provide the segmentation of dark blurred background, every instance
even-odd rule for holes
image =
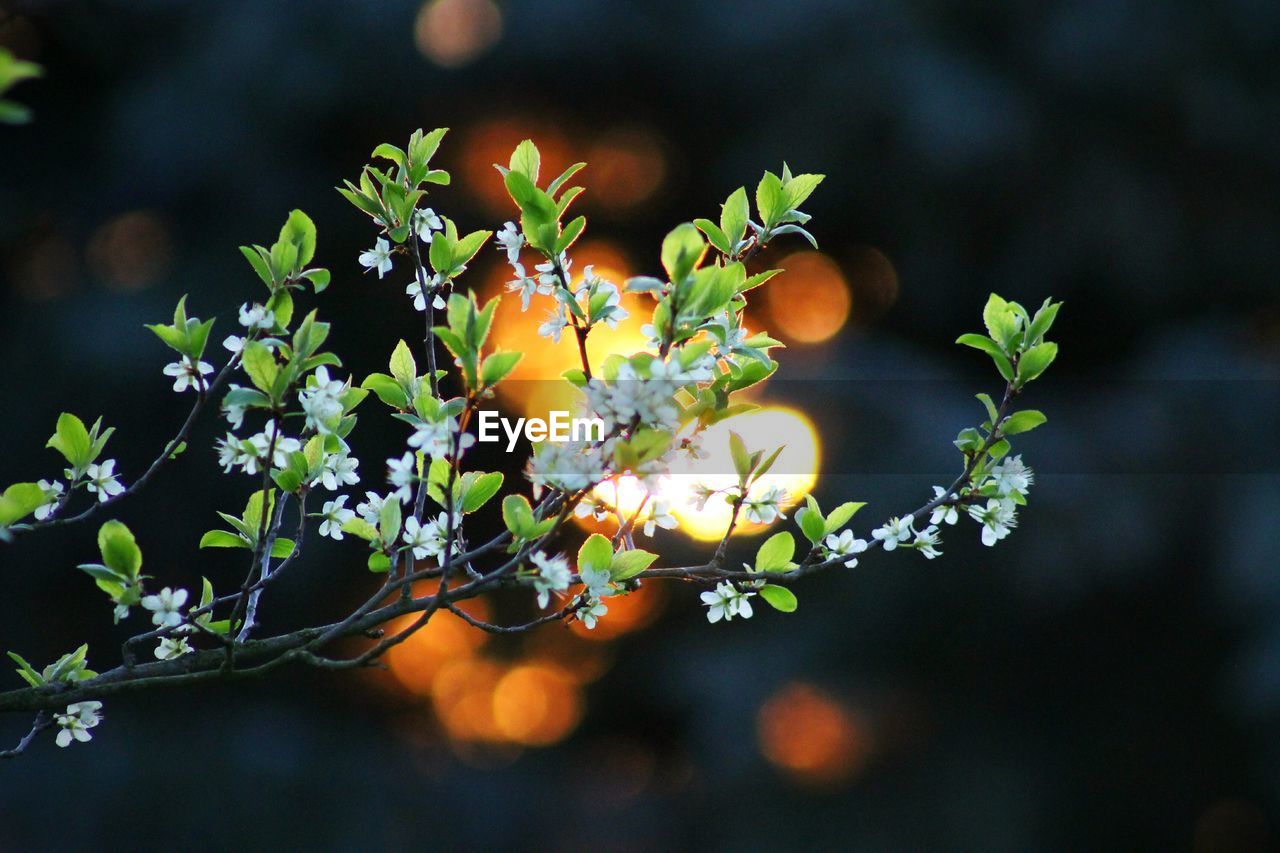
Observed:
[[[355,256],[373,243],[371,226],[333,191],[382,140],[403,144],[414,127],[453,127],[436,160],[455,176],[430,202],[470,231],[512,218],[492,163],[532,135],[553,164],[587,160],[583,259],[622,275],[655,272],[660,236],[781,163],[829,175],[807,206],[822,253],[780,243],[765,260],[792,270],[754,309],[753,321],[787,341],[782,374],[759,395],[811,418],[821,434],[821,501],[869,500],[859,531],[920,502],[956,469],[948,441],[978,414],[970,394],[999,384],[983,357],[950,342],[976,327],[990,289],[1030,305],[1061,297],[1060,358],[1034,392],[1050,423],[1018,444],[1039,475],[1019,531],[993,550],[981,548],[973,525],[946,530],[946,560],[883,554],[800,587],[801,610],[709,627],[691,589],[653,585],[587,637],[561,626],[503,643],[440,620],[378,674],[286,672],[268,682],[113,699],[92,744],[59,751],[48,737],[0,772],[0,849],[399,848],[1009,850],[1273,851],[1280,812],[1280,468],[1275,449],[1280,331],[1278,5],[1259,0],[946,3],[812,0],[725,3],[429,2],[26,3],[0,14],[0,42],[47,72],[11,92],[36,113],[33,125],[0,129],[1,483],[58,475],[56,454],[42,449],[60,410],[107,418],[126,482],[136,477],[186,412],[159,371],[169,356],[141,324],[166,319],[181,293],[220,339],[234,328],[236,306],[262,293],[235,246],[271,242],[291,207],[312,215],[334,283],[317,304],[336,324],[331,342],[357,378],[382,367],[396,338],[418,333],[399,272],[382,281],[361,274]],[[0,550],[0,645],[42,663],[86,639],[98,669],[115,665],[124,628],[111,629],[107,602],[73,566],[95,557],[94,523],[26,536]],[[239,561],[193,547],[218,510],[242,506],[246,481],[217,475],[210,444],[222,425],[205,422],[185,459],[117,512],[139,535],[149,572],[172,584],[235,584]],[[370,588],[359,545],[327,543],[264,600],[269,630],[338,616]],[[369,404],[354,444],[369,489],[402,435]],[[527,616],[527,598],[477,604],[499,620]],[[502,280],[496,251],[468,274],[480,290]],[[673,563],[698,553],[683,534],[658,540]],[[29,721],[0,720],[6,747]]]

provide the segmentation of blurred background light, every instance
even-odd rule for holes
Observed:
[[[825,691],[809,683],[795,682],[782,687],[762,705],[757,716],[757,731],[760,749],[767,760],[794,781],[809,785],[829,786],[845,781],[857,774],[865,764],[870,747],[869,735],[865,721],[844,703]]]
[[[492,0],[429,0],[419,9],[414,28],[414,38],[419,51],[434,63],[445,68],[457,68],[469,64],[496,44],[502,34],[502,13]]]
[[[126,291],[142,289],[152,284],[167,271],[171,258],[171,250],[169,228],[154,211],[138,210],[124,213],[110,219],[95,230],[89,242],[87,253],[88,262],[93,273],[111,288]]]
[[[827,255],[817,251],[802,251],[788,255],[776,264],[783,271],[760,290],[770,320],[764,327],[785,343],[815,344],[829,340],[839,332],[849,318],[851,299],[847,282],[839,266]]]

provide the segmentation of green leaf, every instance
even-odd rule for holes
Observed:
[[[252,543],[243,537],[224,530],[210,530],[205,533],[200,540],[199,547],[203,549],[211,547],[252,549]]]
[[[92,444],[88,431],[80,418],[68,413],[62,413],[58,419],[55,433],[49,440],[46,446],[58,450],[66,459],[73,469],[82,470],[92,461]]]
[[[1027,432],[1041,425],[1047,421],[1047,417],[1041,412],[1037,410],[1023,410],[1010,415],[1002,424],[1000,430],[1004,435],[1013,435]]]
[[[481,382],[484,387],[491,387],[506,378],[515,368],[523,356],[522,352],[500,352],[492,354],[485,358],[481,368]]]
[[[771,584],[767,584],[759,589],[760,596],[776,610],[788,613],[793,612],[797,609],[798,603],[797,598],[791,590],[782,586]]]
[[[745,482],[752,470],[751,458],[740,435],[732,430],[729,433],[729,446],[732,460],[737,474],[741,482]]]
[[[316,228],[311,219],[303,211],[295,209],[290,214],[280,233],[280,239],[290,242],[297,247],[297,254],[296,267],[303,267],[311,261],[314,255],[316,242]]]
[[[540,167],[540,154],[535,144],[530,139],[525,139],[517,145],[511,156],[509,163],[510,170],[518,173],[528,178],[530,182],[536,186],[539,177]]]
[[[500,490],[504,477],[501,472],[490,472],[479,475],[462,497],[462,508],[464,513],[474,512],[480,508]]]
[[[864,507],[866,502],[845,502],[833,508],[826,518],[824,533],[829,534],[836,532],[845,526],[857,511]]]
[[[1028,328],[1025,342],[1032,345],[1039,343],[1043,337],[1050,329],[1062,304],[1061,302],[1053,303],[1047,298],[1041,309],[1037,311]]]
[[[36,670],[22,657],[15,652],[10,651],[6,653],[13,661],[19,665],[17,672],[25,681],[33,687],[37,687],[46,682],[41,674]]]
[[[417,375],[416,362],[410,349],[402,338],[397,344],[391,356],[389,366],[391,374],[396,379],[405,387],[412,387],[416,381]]]
[[[805,496],[809,502],[807,506],[797,510],[795,517],[797,523],[806,537],[811,543],[816,544],[820,542],[826,533],[825,526],[825,520],[811,496]]]
[[[371,553],[368,559],[367,564],[369,571],[376,573],[385,573],[389,571],[391,567],[391,561],[388,555],[381,551],[376,551]]]
[[[599,570],[609,570],[613,560],[613,549],[609,539],[601,534],[595,533],[590,536],[579,549],[578,556],[578,571],[588,568]]]
[[[271,350],[263,343],[259,341],[247,341],[244,346],[242,352],[242,363],[246,373],[257,388],[270,396],[278,375],[279,369]]]
[[[271,550],[271,556],[274,558],[285,558],[291,556],[295,548],[295,544],[293,540],[286,538],[280,537],[274,540]]]
[[[623,581],[641,573],[646,569],[657,559],[659,555],[639,549],[632,549],[618,552],[614,555],[610,569],[611,579],[615,581]]]
[[[664,238],[661,251],[661,260],[670,280],[677,283],[683,280],[699,265],[706,250],[706,245],[698,229],[692,223],[683,223],[674,229]]]
[[[757,552],[755,564],[756,571],[786,571],[794,567],[792,560],[795,550],[795,543],[792,534],[784,531],[773,535],[762,544]]]
[[[703,218],[694,219],[694,225],[701,230],[711,244],[722,253],[728,255],[731,251],[731,245],[721,228],[710,220]]]
[[[361,388],[373,391],[382,402],[398,410],[406,410],[409,406],[409,399],[404,389],[395,379],[385,374],[375,373],[368,376],[361,384]]]
[[[385,542],[394,542],[399,536],[402,524],[402,513],[399,500],[385,500],[382,504],[379,516],[379,529],[381,539]]]
[[[535,524],[535,520],[531,506],[526,498],[520,495],[512,495],[505,496],[502,502],[502,516],[507,527],[517,539],[528,538],[529,532]]]
[[[8,487],[0,497],[0,527],[11,524],[23,518],[45,503],[44,492],[37,483],[17,483]]]
[[[116,520],[110,520],[101,526],[98,533],[97,542],[105,565],[125,578],[132,580],[136,578],[142,566],[142,554],[131,531],[122,523]]]
[[[756,200],[758,213],[761,219],[761,223],[766,229],[771,228],[778,223],[790,208],[787,199],[781,180],[771,172],[766,171],[756,189]]]
[[[1008,350],[1009,344],[1017,330],[1016,316],[1010,304],[996,294],[991,293],[983,311],[984,322],[992,339],[998,343],[1003,349]]]
[[[1050,342],[1045,342],[1032,347],[1024,352],[1020,358],[1017,369],[1017,376],[1019,384],[1024,384],[1038,378],[1055,359],[1058,351],[1058,344]]]
[[[747,194],[744,187],[739,187],[726,200],[722,207],[720,222],[720,228],[731,249],[736,246],[744,236],[750,212]]]
[[[342,532],[349,533],[370,542],[380,539],[377,528],[363,519],[358,517],[354,517],[345,522],[342,527]]]
[[[555,253],[559,254],[564,252],[571,247],[581,234],[586,224],[586,218],[583,216],[579,216],[566,225],[555,245]]]

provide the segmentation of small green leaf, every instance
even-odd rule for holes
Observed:
[[[613,550],[609,539],[599,533],[590,535],[580,548],[578,554],[578,568],[579,572],[586,568],[590,568],[598,570],[609,570],[613,560]]]
[[[611,578],[616,581],[623,581],[638,575],[646,569],[658,558],[657,554],[638,549],[621,551],[614,555],[610,569]]]
[[[826,518],[824,533],[829,534],[836,532],[843,528],[858,510],[865,506],[865,502],[845,502],[833,508]]]
[[[479,475],[462,497],[462,508],[465,513],[474,512],[480,508],[500,490],[504,477],[501,472],[490,472]]]
[[[758,590],[761,597],[776,610],[787,613],[793,612],[797,609],[798,603],[797,598],[791,590],[782,586],[771,584],[766,584]]]
[[[103,524],[99,530],[97,540],[104,564],[121,576],[131,580],[136,578],[142,566],[142,554],[131,531],[122,523],[116,520],[112,520]]]
[[[1010,415],[1001,425],[1001,432],[1006,435],[1013,435],[1027,432],[1045,423],[1047,419],[1043,413],[1037,410],[1023,410]]]
[[[762,544],[757,552],[755,566],[756,571],[786,571],[794,567],[792,560],[795,550],[795,543],[792,534],[784,531],[773,535]]]
[[[252,549],[252,543],[243,537],[224,530],[210,530],[205,533],[200,540],[199,547],[203,549],[211,547]]]

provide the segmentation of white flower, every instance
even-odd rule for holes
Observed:
[[[117,475],[114,472],[115,460],[111,459],[99,464],[89,464],[86,470],[87,488],[92,493],[96,493],[100,502],[105,502],[114,496],[125,492],[125,487],[116,479]]]
[[[1016,505],[1010,498],[1000,499],[990,499],[985,507],[971,506],[968,510],[971,517],[983,524],[981,539],[984,545],[991,547],[998,541],[1006,537],[1012,528],[1016,527]]]
[[[231,427],[237,429],[242,426],[244,417],[247,407],[243,405],[234,405],[228,402],[228,397],[224,396],[221,406],[225,415]],[[228,393],[235,391],[240,390],[242,386],[232,383],[228,389]]]
[[[163,637],[154,652],[156,658],[160,660],[170,660],[195,651],[189,644],[185,635],[175,638]]]
[[[1034,482],[1034,474],[1031,468],[1023,464],[1020,454],[1006,459],[992,469],[990,473],[991,481],[995,483],[999,492],[1002,497],[1015,493],[1026,495],[1029,488]]]
[[[374,248],[363,253],[358,257],[358,262],[368,270],[377,269],[380,280],[386,273],[392,269],[392,263],[389,244],[385,239],[377,238]]]
[[[414,433],[408,440],[409,445],[420,449],[435,459],[447,457],[452,452],[453,436],[458,429],[458,422],[452,416],[433,421],[423,421],[418,424]],[[458,439],[460,452],[475,444],[475,436],[464,432]]]
[[[219,462],[223,469],[224,473],[230,473],[234,467],[245,466],[255,462],[253,455],[246,451],[241,441],[232,433],[228,432],[225,439],[220,439],[217,443]]]
[[[700,512],[704,511],[706,505],[709,499],[719,492],[719,491],[701,483],[693,485],[693,495],[689,498],[689,503],[695,510]]]
[[[417,559],[423,559],[438,552],[438,543],[429,526],[422,526],[417,519],[411,516],[404,521],[403,527],[402,542],[412,550],[413,556]]]
[[[600,598],[612,595],[614,591],[611,581],[609,569],[600,569],[589,567],[580,567],[579,574],[587,595],[593,598]]]
[[[587,598],[583,605],[575,614],[576,618],[589,630],[593,630],[596,626],[598,620],[606,614],[608,609],[606,605],[598,598]]]
[[[241,353],[244,345],[246,341],[245,337],[234,335],[230,335],[222,341],[222,346],[234,355]]]
[[[188,593],[185,589],[173,589],[165,586],[160,593],[142,597],[141,604],[143,608],[152,612],[152,623],[160,627],[176,627],[181,624],[183,618],[180,611],[187,601]]]
[[[382,506],[386,499],[371,491],[366,491],[366,496],[365,501],[357,504],[355,512],[364,520],[369,523],[375,525],[379,522],[381,510]]]
[[[571,572],[567,561],[561,554],[549,558],[544,552],[539,551],[533,553],[530,558],[532,563],[537,567],[538,573],[533,579],[533,585],[538,594],[537,598],[539,606],[543,608],[548,607],[551,592],[564,592],[568,588],[571,577]]]
[[[299,439],[286,436],[279,432],[279,428],[275,420],[266,424],[263,431],[248,438],[249,447],[246,451],[247,459],[243,462],[245,474],[256,474],[260,469],[270,453],[270,466],[283,469],[288,463],[290,454],[303,448]]]
[[[508,263],[513,266],[519,263],[520,252],[525,244],[525,238],[514,222],[508,221],[501,230],[495,234],[495,241],[501,249],[506,250]]]
[[[388,459],[387,463],[389,471],[388,481],[395,488],[387,497],[395,496],[402,503],[412,499],[412,492],[411,485],[416,477],[416,460],[414,454],[406,452],[401,459]]]
[[[506,284],[506,291],[511,292],[520,291],[522,311],[527,311],[532,297],[536,293],[550,296],[554,291],[554,287],[544,282],[542,277],[530,277],[525,274],[524,267],[517,262],[515,266],[516,278]]]
[[[941,551],[937,547],[941,542],[937,525],[931,525],[922,530],[916,532],[912,546],[918,550],[928,559],[933,559],[941,555]]]
[[[953,525],[957,523],[959,515],[957,508],[954,504],[945,504],[937,507],[933,510],[930,519],[930,525],[938,525],[942,523]],[[935,496],[935,500],[941,498],[948,493],[946,490],[938,486],[933,486]]]
[[[406,294],[413,296],[413,304],[416,311],[421,312],[426,312],[426,296],[429,291],[434,290],[442,283],[439,275],[433,276],[430,281],[423,283],[416,278],[406,286]],[[446,308],[446,302],[437,291],[432,299],[432,306],[437,310]]]
[[[670,504],[666,499],[658,498],[651,503],[649,515],[644,524],[643,531],[645,536],[652,537],[657,526],[665,529],[675,529],[678,525],[678,520],[670,511]]]
[[[239,320],[240,324],[251,330],[255,329],[268,330],[274,326],[275,322],[273,312],[268,310],[262,304],[244,304],[239,310]]]
[[[872,535],[875,539],[882,540],[885,551],[892,551],[901,543],[905,543],[914,536],[913,523],[913,517],[909,515],[901,518],[893,517],[881,527],[873,531]]]
[[[554,311],[548,312],[547,319],[537,330],[537,334],[542,337],[551,339],[556,343],[560,342],[563,329],[569,324],[562,308],[558,308]]]
[[[346,391],[346,383],[330,377],[327,367],[321,366],[314,372],[314,384],[298,393],[299,403],[306,416],[306,426],[326,434],[332,431],[344,410],[342,398]]]
[[[343,495],[333,500],[325,502],[322,508],[321,516],[322,520],[319,527],[319,535],[327,536],[339,541],[343,539],[342,526],[348,521],[355,517],[355,512],[344,507],[349,496]]]
[[[66,748],[72,741],[87,742],[93,738],[87,730],[98,725],[102,718],[98,713],[103,703],[96,701],[86,701],[68,705],[64,714],[55,714],[55,720],[60,729],[56,737],[56,742],[59,747]]]
[[[42,521],[52,515],[58,507],[64,490],[63,484],[57,480],[51,481],[41,479],[37,484],[43,494],[43,503],[34,510],[34,519]]]
[[[704,591],[700,596],[703,603],[709,607],[707,618],[710,623],[715,623],[723,619],[728,622],[735,616],[740,616],[745,619],[753,615],[752,607],[748,600],[754,593],[740,591],[729,582],[720,582],[714,591]]]
[[[183,356],[180,361],[168,364],[162,369],[165,375],[176,377],[173,387],[173,391],[181,393],[191,386],[202,392],[206,383],[203,376],[213,372],[213,366],[203,361],[193,363],[189,357]]]
[[[122,603],[117,603],[113,609],[113,621],[118,624],[120,620],[127,618],[130,614],[130,605]]]
[[[412,220],[418,237],[421,241],[430,244],[433,236],[432,232],[442,230],[444,226],[439,216],[430,208],[425,208],[414,212]]]
[[[337,491],[345,485],[353,485],[359,483],[359,475],[355,472],[359,464],[358,460],[344,452],[324,455],[323,470],[320,480],[324,487],[330,491]]]
[[[761,524],[768,524],[780,517],[786,518],[779,508],[779,504],[787,499],[787,492],[783,489],[776,487],[770,487],[758,498],[749,499],[744,502],[746,520]]]
[[[855,538],[852,531],[847,529],[838,534],[830,534],[824,540],[824,544],[828,551],[828,557],[850,557],[844,563],[846,567],[852,568],[857,566],[858,560],[857,555],[865,551],[869,543],[865,540]]]

